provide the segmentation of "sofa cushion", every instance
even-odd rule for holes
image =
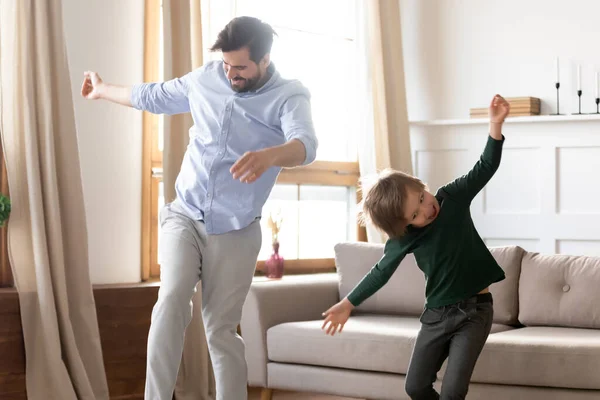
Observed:
[[[505,247],[490,247],[490,252],[500,266],[504,270],[506,278],[502,281],[491,285],[490,290],[494,298],[494,322],[500,324],[515,325],[519,324],[518,318],[519,308],[519,301],[518,292],[522,258],[525,254],[525,250],[517,246],[509,246]]]
[[[397,314],[411,316],[418,316],[422,313],[425,302],[425,280],[422,271],[418,269],[414,256],[410,253],[401,263],[386,285],[356,308],[357,311],[373,312],[381,314]],[[384,245],[361,242],[354,243],[341,243],[334,246],[337,272],[340,278],[340,298],[344,298],[382,257]]]
[[[538,326],[542,325],[587,328],[600,328],[600,312],[598,306],[600,302],[600,258],[596,257],[557,255],[543,255],[536,253],[526,253],[523,259],[519,290],[520,306],[519,319],[521,323],[527,326]]]
[[[395,314],[413,316],[418,316],[422,313],[425,300],[425,280],[422,271],[418,268],[413,254],[409,254],[401,263],[386,285],[356,308],[357,311],[371,312],[381,314]],[[494,323],[516,325],[519,310],[518,295],[518,289],[521,260],[525,250],[516,246],[490,248],[491,253],[505,272],[507,278],[501,282],[492,285],[490,289],[494,297]],[[337,272],[340,278],[339,292],[341,299],[348,294],[383,255],[384,245],[360,242],[338,244],[334,247]]]
[[[552,327],[528,327],[506,331],[490,335],[479,358],[471,382],[504,384],[589,389],[600,389],[600,330]]]
[[[332,336],[326,335],[322,328],[323,320],[284,323],[270,328],[267,332],[268,357],[270,361],[341,368],[406,374],[412,351],[420,326],[419,318],[384,315],[357,315],[351,317],[346,324],[342,333]],[[493,333],[513,328],[506,326],[494,324]]]

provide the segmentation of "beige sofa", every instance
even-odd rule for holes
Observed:
[[[338,395],[364,399],[407,399],[404,389],[404,380],[415,339],[420,326],[419,319],[424,303],[424,279],[412,256],[406,258],[386,286],[356,309],[340,335],[328,336],[323,333],[321,313],[348,293],[383,253],[382,245],[359,243],[342,243],[335,247],[337,273],[308,276],[288,276],[278,281],[259,281],[253,283],[243,311],[241,330],[246,343],[246,358],[248,363],[249,385],[263,388],[263,399],[268,399],[274,390],[280,389]],[[491,248],[493,255],[506,272],[507,279],[490,287],[494,297],[494,325],[472,377],[468,399],[496,400],[600,399],[600,258],[537,254],[527,252],[518,247]],[[445,364],[439,375],[443,376]]]

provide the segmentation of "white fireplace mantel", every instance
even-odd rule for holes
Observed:
[[[536,116],[510,117],[505,120],[505,123],[509,124],[526,123],[541,123],[564,122],[575,122],[600,121],[600,114],[588,114],[578,115],[566,114],[564,115],[542,115]],[[436,120],[414,121],[409,121],[409,124],[413,126],[441,126],[464,125],[469,125],[486,124],[489,122],[488,118],[475,118],[473,119],[456,119]]]

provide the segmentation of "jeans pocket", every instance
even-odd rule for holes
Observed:
[[[421,315],[419,320],[423,324],[431,325],[439,322],[443,320],[444,316],[444,307],[439,307],[437,308],[426,308]]]
[[[486,324],[493,319],[493,305],[490,301],[490,303],[482,303],[476,304],[470,316],[470,319],[474,319],[479,320],[482,324]]]
[[[488,313],[493,312],[493,303],[489,302],[490,303],[480,303],[475,306],[477,313]]]

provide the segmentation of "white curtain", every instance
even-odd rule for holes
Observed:
[[[360,81],[362,85],[359,92],[368,94],[362,100],[359,109],[364,110],[363,129],[364,134],[359,135],[358,142],[360,173],[366,188],[371,180],[381,169],[390,168],[412,173],[412,165],[403,62],[399,0],[371,0],[358,2],[361,23],[359,27],[358,43],[365,61],[360,67]],[[369,242],[382,243],[387,238],[368,223],[366,229]]]
[[[26,382],[28,399],[101,400],[109,398],[88,263],[87,232],[74,113],[63,29],[61,0],[0,0],[0,126],[13,208],[8,229],[8,247],[15,283],[19,296],[26,355]]]

